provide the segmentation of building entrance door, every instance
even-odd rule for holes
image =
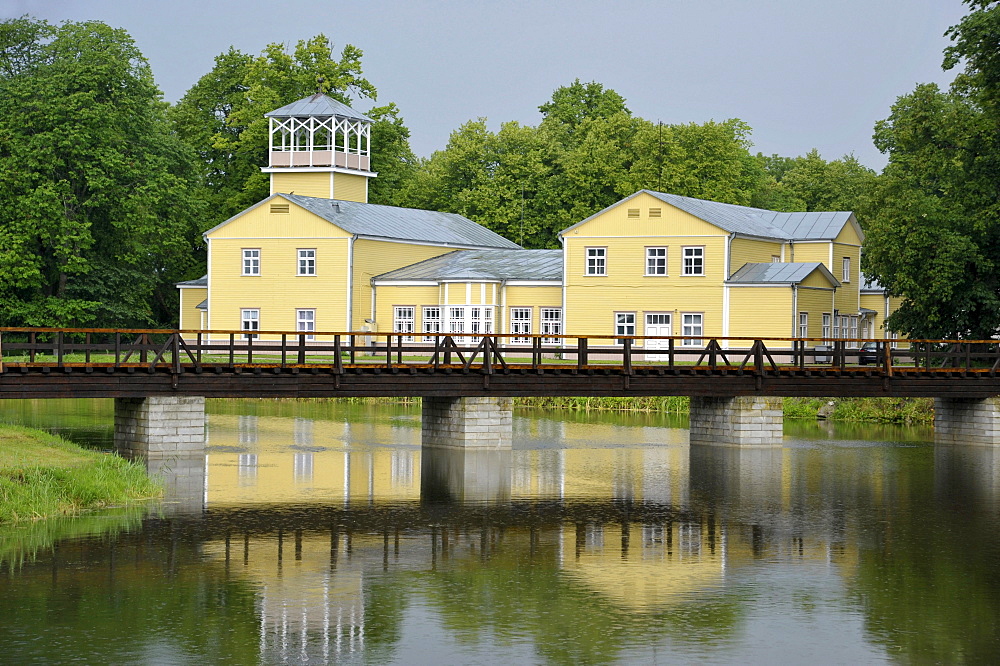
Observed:
[[[671,313],[646,313],[644,335],[649,336],[672,336],[672,317]],[[652,350],[667,349],[669,345],[669,340],[645,340],[645,349]]]

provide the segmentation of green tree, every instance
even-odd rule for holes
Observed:
[[[1000,51],[997,46],[1000,29],[1000,7],[996,1],[966,0],[972,11],[947,33],[954,43],[945,51],[944,66],[947,70],[965,64],[947,93],[928,83],[897,99],[889,118],[876,124],[875,145],[890,158],[869,203],[866,250],[862,268],[904,302],[887,323],[892,329],[916,337],[943,337],[990,338],[1000,330],[1000,276],[996,260],[1000,253],[1000,67]]]
[[[618,94],[596,83],[583,84],[578,81],[555,90],[551,100],[539,107],[544,116],[537,128],[505,122],[497,133],[490,131],[484,118],[468,122],[453,133],[446,147],[421,163],[402,200],[408,205],[462,214],[527,247],[558,247],[558,232],[641,188],[659,190],[739,204],[750,203],[765,170],[748,151],[750,127],[736,119],[715,123],[675,125],[654,124],[631,114]]]
[[[268,162],[268,122],[263,114],[319,91],[353,107],[356,99],[376,99],[376,89],[362,74],[362,50],[347,44],[336,57],[329,39],[321,34],[307,40],[301,40],[290,53],[280,44],[270,44],[256,58],[232,49],[216,58],[214,68],[192,87],[171,111],[171,117],[179,135],[200,153],[202,160],[202,184],[205,198],[218,213],[213,223],[232,215],[269,195],[269,177],[259,169]],[[374,107],[368,114],[373,119],[372,138],[372,168],[381,175],[372,184],[371,200],[376,203],[396,203],[398,192],[413,175],[417,163],[408,143],[409,134],[394,104]]]
[[[197,262],[198,236],[195,224],[201,210],[191,190],[194,156],[169,130],[165,110],[148,65],[127,33],[98,22],[66,23],[57,26],[25,17],[0,23],[0,189],[6,202],[0,211],[0,320],[5,325],[87,325],[118,326],[163,324],[176,317],[176,292],[172,283],[188,274]]]
[[[876,173],[863,165],[852,155],[847,155],[838,160],[825,161],[815,148],[804,156],[794,158],[779,181],[795,197],[803,202],[805,211],[852,211],[857,209],[863,199],[875,184]]]

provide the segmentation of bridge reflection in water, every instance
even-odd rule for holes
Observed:
[[[148,522],[142,533],[116,543],[117,558],[127,562],[154,541],[177,543],[253,588],[261,660],[266,663],[288,660],[389,659],[403,629],[386,632],[385,622],[405,623],[406,596],[415,594],[456,620],[464,610],[500,623],[503,609],[481,609],[481,604],[511,604],[511,599],[492,598],[507,586],[517,585],[519,612],[532,616],[546,613],[543,606],[569,594],[581,608],[559,610],[577,615],[585,633],[589,603],[602,608],[652,644],[678,630],[663,619],[674,610],[733,600],[726,589],[765,560],[799,568],[826,567],[847,585],[858,576],[867,527],[859,523],[859,514],[884,511],[881,519],[893,523],[894,481],[901,449],[860,443],[816,446],[802,440],[778,450],[686,446],[682,430],[531,421],[531,428],[560,428],[563,441],[613,442],[617,445],[484,452],[419,449],[419,430],[405,419],[357,426],[324,423],[322,429],[301,420],[260,420],[243,416],[214,418],[210,454],[193,465],[161,467],[172,493],[163,520]],[[939,446],[934,451],[933,491],[949,503],[957,497],[997,508],[1000,488],[996,450]],[[287,447],[258,447],[256,438],[264,426],[285,431]],[[742,619],[737,615],[712,619],[716,633],[733,633]],[[558,576],[558,596],[544,588],[542,571]],[[855,465],[859,447],[867,449],[863,467]],[[387,621],[386,605],[400,605]],[[402,444],[383,446],[391,437]],[[59,576],[74,576],[71,566]]]

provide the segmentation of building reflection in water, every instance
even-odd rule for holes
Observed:
[[[858,528],[847,521],[843,507],[863,497],[882,503],[892,459],[873,451],[868,469],[859,470],[846,463],[852,452],[818,447],[745,449],[686,445],[672,429],[632,428],[623,442],[623,429],[571,423],[559,424],[562,437],[608,444],[562,448],[540,447],[513,451],[421,449],[414,445],[384,445],[414,429],[395,423],[315,423],[307,419],[238,419],[212,432],[213,453],[200,465],[191,466],[189,482],[173,482],[179,492],[203,484],[198,505],[212,511],[265,511],[277,504],[317,505],[298,522],[266,521],[242,528],[236,521],[231,535],[213,537],[202,547],[206,556],[225,562],[226,570],[255,584],[260,622],[260,648],[263,661],[323,659],[327,661],[370,652],[370,607],[388,584],[409,595],[413,572],[488,572],[491,566],[522,568],[541,561],[561,572],[559,582],[600,604],[631,613],[655,613],[720,597],[729,577],[766,557],[796,564],[822,563],[847,580],[855,575],[859,557]],[[950,498],[958,488],[974,501],[996,503],[1000,488],[997,453],[989,449],[939,447],[935,453],[935,487]],[[233,452],[253,445],[255,452]]]

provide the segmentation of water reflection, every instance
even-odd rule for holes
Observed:
[[[515,419],[515,451],[420,450],[418,421],[411,409],[372,414],[269,413],[266,403],[253,414],[211,413],[209,454],[190,465],[168,464],[159,470],[169,481],[171,501],[146,520],[100,536],[52,540],[58,548],[39,547],[1,580],[0,639],[11,660],[270,663],[351,662],[405,663],[544,662],[556,663],[710,661],[714,663],[779,662],[986,662],[1000,651],[1000,510],[997,452],[986,448],[937,447],[910,437],[905,443],[834,437],[821,431],[789,439],[781,450],[690,447],[674,422],[595,417],[591,422],[547,418]]]

